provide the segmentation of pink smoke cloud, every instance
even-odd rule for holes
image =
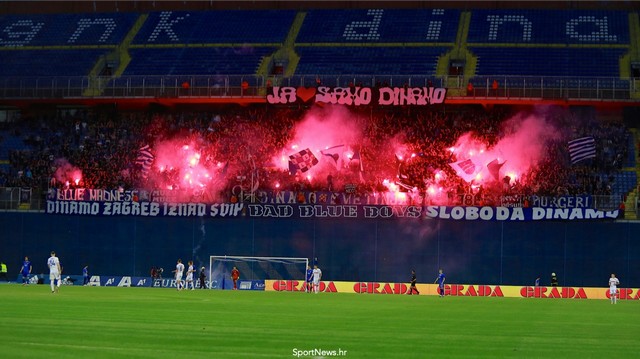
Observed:
[[[550,143],[561,138],[561,133],[554,125],[549,122],[544,114],[518,114],[502,123],[501,130],[501,136],[496,144],[491,146],[480,139],[473,133],[466,133],[459,138],[453,148],[453,152],[457,160],[472,159],[476,163],[482,165],[483,169],[478,175],[475,182],[483,184],[494,180],[485,166],[494,160],[504,164],[500,170],[500,176],[509,176],[513,180],[524,180],[522,176],[540,163],[547,155],[547,148]]]
[[[307,148],[309,148],[317,159],[319,163],[303,174],[297,175],[308,181],[326,181],[327,175],[336,176],[350,167],[354,153],[359,150],[359,145],[364,138],[362,121],[346,107],[340,106],[325,106],[323,107],[316,107],[307,112],[303,120],[297,123],[294,129],[294,134],[291,141],[273,158],[273,163],[283,170],[288,170],[289,156]],[[338,164],[330,157],[321,153],[332,147],[341,146],[336,151],[339,159]],[[343,185],[342,181],[336,178],[333,186],[339,186]]]
[[[83,178],[81,169],[73,165],[65,158],[59,158],[54,161],[56,168],[54,175],[54,177],[58,182],[63,183],[67,186],[72,185],[79,186]]]

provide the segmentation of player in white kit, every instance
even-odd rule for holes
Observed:
[[[61,269],[59,260],[54,251],[51,252],[51,257],[48,259],[47,264],[50,270],[50,281],[52,293],[58,292],[59,288],[61,284]]]
[[[609,282],[610,290],[609,288],[611,303],[612,304],[616,304],[617,302],[617,287],[620,283],[618,279],[619,278],[616,278],[615,274],[612,273]]]
[[[185,289],[189,289],[189,285],[191,286],[191,290],[194,290],[193,274],[195,271],[193,263],[193,261],[189,261],[188,264],[189,264],[186,277]]]
[[[184,270],[184,265],[181,260],[182,259],[178,259],[176,266],[176,268],[173,272],[175,273],[175,277],[177,290],[181,290],[183,286],[182,279],[183,274]]]
[[[313,282],[314,292],[317,294],[319,291],[319,284],[322,276],[322,272],[318,267],[317,265],[314,265],[313,274]]]

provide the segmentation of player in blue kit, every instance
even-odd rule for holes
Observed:
[[[439,273],[438,276],[434,282],[434,283],[438,283],[438,290],[440,297],[444,297],[445,293],[444,282],[445,284],[445,274],[444,274],[442,269],[439,269]]]
[[[83,274],[83,286],[87,286],[89,284],[89,280],[88,265],[85,265],[82,270]]]
[[[313,273],[313,269],[309,266],[307,266],[306,277],[305,292],[311,293],[312,289]]]
[[[29,277],[32,271],[32,265],[30,261],[29,260],[28,256],[25,256],[24,261],[21,268],[21,273],[22,277],[23,285],[28,285]]]

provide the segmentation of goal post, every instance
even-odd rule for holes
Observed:
[[[231,272],[234,266],[240,271],[240,280],[296,280],[304,282],[306,278],[306,270],[309,264],[309,258],[283,257],[236,256],[222,255],[211,255],[209,266],[209,287],[217,289],[233,289],[233,282],[231,278]]]

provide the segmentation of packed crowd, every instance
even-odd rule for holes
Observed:
[[[384,192],[389,190],[388,182],[401,183],[400,190],[424,192],[437,180],[439,187],[446,189],[448,200],[453,201],[461,195],[470,194],[478,201],[490,204],[501,194],[547,195],[584,194],[610,194],[612,175],[621,169],[628,150],[628,131],[621,123],[599,120],[593,115],[580,114],[580,123],[576,119],[577,114],[560,110],[550,119],[568,128],[571,136],[590,135],[597,140],[597,158],[572,166],[566,148],[566,137],[549,143],[547,154],[535,167],[515,180],[498,180],[481,186],[470,184],[461,179],[449,165],[455,158],[449,149],[462,134],[471,132],[489,146],[496,143],[503,135],[502,122],[512,114],[510,108],[487,109],[475,107],[429,108],[351,108],[352,121],[363,130],[357,143],[348,144],[350,148],[359,153],[362,162],[326,173],[311,180],[301,173],[291,174],[288,170],[274,164],[273,158],[291,154],[285,149],[295,135],[295,127],[303,118],[308,109],[302,107],[236,106],[229,105],[200,112],[150,111],[84,110],[60,112],[51,116],[26,116],[14,123],[5,123],[1,138],[15,137],[23,140],[24,148],[9,151],[9,165],[0,172],[0,186],[38,188],[45,191],[49,188],[81,187],[115,189],[152,188],[179,188],[176,173],[153,166],[147,174],[136,161],[142,146],[149,145],[153,153],[154,146],[165,140],[181,138],[184,143],[195,143],[201,152],[201,164],[208,168],[220,168],[216,174],[220,185],[216,190],[224,194],[247,178],[255,179],[256,188],[267,190],[330,190],[338,192],[354,189],[359,192]],[[400,147],[404,158],[397,154]]]

